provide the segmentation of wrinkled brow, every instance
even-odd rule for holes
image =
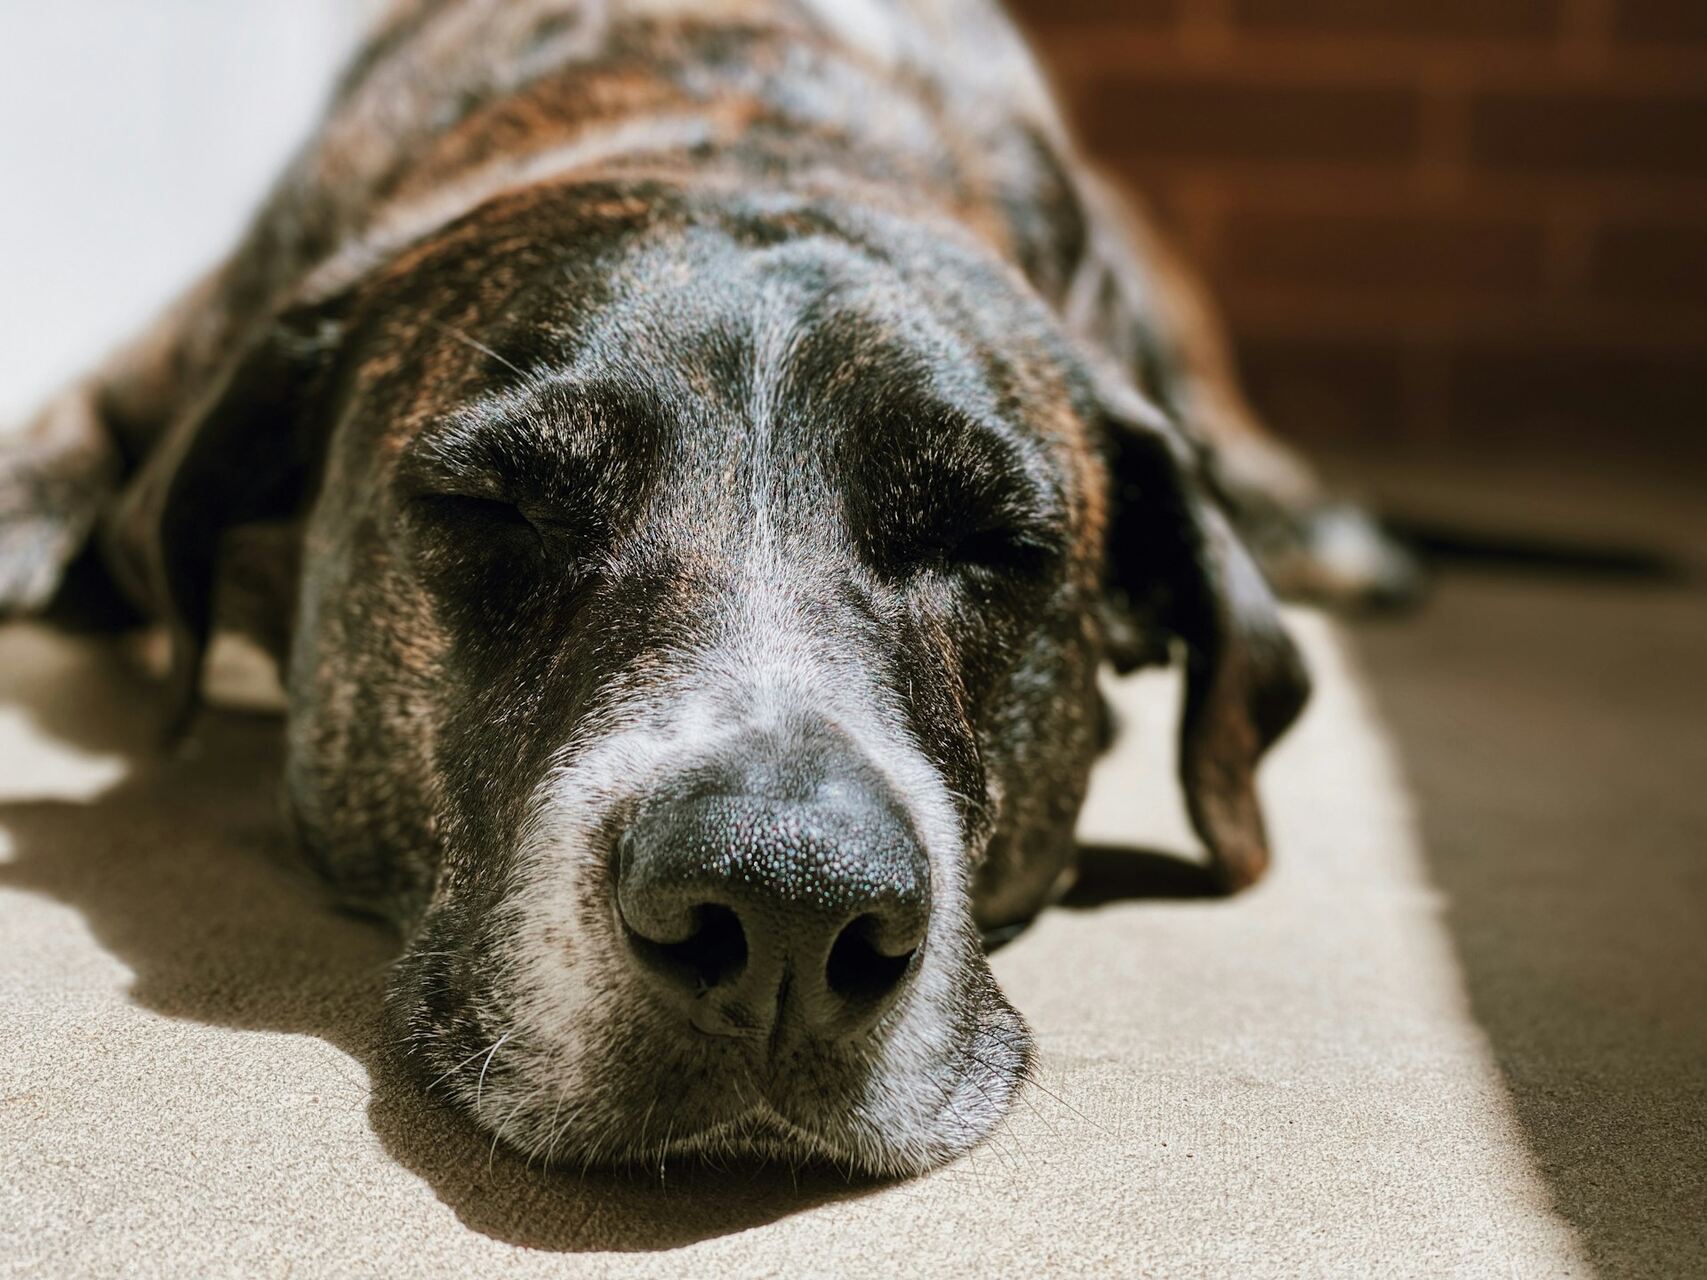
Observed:
[[[1071,509],[1064,476],[1033,433],[1006,421],[927,401],[892,409],[884,415],[867,419],[844,447],[845,465],[860,487],[884,496],[880,499],[938,511],[944,519],[952,517],[957,506],[963,519],[1003,516],[1043,530],[1063,528]]]
[[[484,393],[449,411],[422,428],[402,451],[397,482],[409,493],[437,492],[496,499],[550,502],[586,497],[588,488],[613,482],[617,473],[643,466],[650,452],[656,412],[629,388],[537,378],[515,387]]]

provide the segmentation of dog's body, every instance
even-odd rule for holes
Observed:
[[[217,601],[278,654],[290,693],[288,804],[306,850],[342,895],[397,919],[408,940],[391,1011],[423,1073],[523,1151],[572,1159],[631,1158],[723,1145],[906,1172],[950,1158],[990,1131],[1025,1071],[1025,1031],[990,979],[975,932],[1035,913],[1072,866],[1072,827],[1099,742],[1096,668],[1189,653],[1181,777],[1223,883],[1249,884],[1267,863],[1251,774],[1302,703],[1303,680],[1267,593],[1218,504],[1260,532],[1293,585],[1342,591],[1303,550],[1318,500],[1308,474],[1250,423],[1193,284],[1075,161],[1024,44],[987,0],[407,0],[344,76],[325,126],[290,169],[236,253],[132,349],[54,404],[0,467],[0,605],[42,604],[91,533],[129,597],[173,628],[177,692],[189,699]]]

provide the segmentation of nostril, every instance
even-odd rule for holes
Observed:
[[[629,933],[632,944],[645,961],[668,976],[699,991],[709,990],[738,978],[745,968],[748,955],[747,941],[738,917],[730,908],[715,904],[706,904],[695,908],[693,930],[684,940],[667,943],[656,942],[631,929]]]
[[[842,930],[833,945],[827,959],[825,977],[830,990],[849,1004],[857,1006],[876,1002],[891,992],[902,980],[917,953],[916,946],[898,955],[885,954],[875,943],[883,922],[873,913],[859,917]]]

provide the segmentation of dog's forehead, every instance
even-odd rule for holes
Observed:
[[[550,277],[514,294],[496,316],[425,321],[431,366],[458,365],[461,375],[438,383],[410,418],[413,454],[569,466],[645,456],[656,471],[685,471],[702,479],[755,467],[788,467],[798,481],[836,485],[857,461],[849,446],[981,438],[1014,465],[1043,476],[1084,445],[1061,384],[1040,352],[1022,340],[1005,341],[1002,326],[923,289],[889,258],[833,236],[764,237],[689,226],[650,236],[610,263],[594,291]]]
[[[762,223],[737,229],[688,226],[650,239],[621,261],[603,283],[608,292],[591,308],[572,295],[538,297],[535,328],[559,332],[569,377],[592,381],[616,376],[658,388],[659,394],[696,398],[748,409],[775,409],[785,401],[818,400],[880,388],[895,394],[930,394],[992,415],[999,390],[988,377],[996,352],[940,298],[921,290],[892,256],[830,234],[797,235],[768,242],[772,227]]]

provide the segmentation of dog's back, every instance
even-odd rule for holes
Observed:
[[[799,186],[864,184],[865,199],[929,203],[1031,265],[1060,243],[1064,228],[1039,225],[1038,211],[1066,180],[1059,171],[1061,133],[1028,51],[990,0],[539,0],[406,0],[392,11],[342,79],[331,112],[256,222],[250,250],[237,259],[269,278],[245,283],[244,296],[284,292],[318,267],[320,289],[362,266],[507,190],[591,170],[659,168],[713,180]]]
[[[107,526],[107,557],[146,607],[149,588],[127,549],[158,503],[134,477],[161,453],[161,436],[205,395],[234,352],[291,307],[327,297],[499,195],[602,172],[837,195],[937,219],[1012,263],[1080,336],[1173,412],[1204,444],[1223,493],[1257,539],[1282,589],[1341,598],[1405,588],[1407,571],[1368,529],[1348,540],[1346,511],[1333,509],[1335,561],[1318,554],[1313,528],[1325,501],[1308,470],[1264,433],[1241,400],[1211,314],[1196,286],[1142,219],[1102,189],[1073,154],[1049,94],[1023,41],[995,0],[398,0],[340,79],[325,119],[277,184],[234,253],[137,340],[52,404],[2,470],[0,502],[22,550],[0,556],[0,609],[39,608],[97,521]]]
[[[101,372],[103,407],[129,458],[144,457],[181,406],[194,400],[234,346],[283,308],[330,294],[409,245],[506,192],[594,171],[655,169],[705,182],[858,190],[862,201],[903,201],[912,213],[933,207],[1019,264],[1051,302],[1062,302],[1086,234],[1053,106],[1022,39],[992,0],[403,0],[393,5],[340,79],[324,121],[283,175],[230,259]]]

